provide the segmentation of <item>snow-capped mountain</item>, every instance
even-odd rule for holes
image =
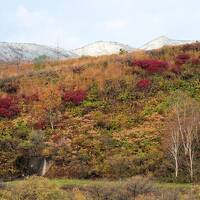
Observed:
[[[146,50],[150,50],[162,48],[164,46],[173,46],[185,44],[193,43],[196,41],[188,40],[177,40],[171,39],[165,36],[160,36],[162,37],[159,37],[147,43],[139,49]]]
[[[61,59],[74,58],[82,56],[99,56],[104,55],[119,54],[120,50],[124,50],[128,52],[139,50],[147,50],[158,49],[164,46],[183,45],[181,44],[193,43],[196,41],[192,40],[177,40],[171,39],[165,36],[160,37],[155,39],[147,43],[140,48],[132,48],[131,46],[116,42],[98,41],[80,48],[69,51],[62,49],[54,48],[47,46],[29,43],[14,43],[0,42],[0,62],[4,62],[25,61],[31,61],[40,56],[44,55],[51,59]]]
[[[50,59],[58,59],[56,58],[63,59],[72,57],[76,57],[77,56],[73,53],[69,51],[64,51],[66,50],[53,48],[47,46],[35,44],[25,43],[13,43],[1,42],[0,45],[0,61],[3,62],[11,62],[19,60],[24,61],[31,61],[36,58],[44,55],[48,57]]]
[[[118,54],[120,51],[120,49],[130,52],[134,50],[134,48],[130,47],[130,46],[115,42],[108,42],[102,41],[98,41],[91,44],[84,46],[84,47],[73,50],[71,51],[74,53],[80,56],[96,56],[105,55]]]

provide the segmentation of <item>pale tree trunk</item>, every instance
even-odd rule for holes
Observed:
[[[180,147],[180,134],[179,130],[172,130],[171,133],[171,140],[170,151],[174,160],[175,166],[175,176],[176,180],[178,178],[178,174],[179,168],[178,159]]]
[[[54,124],[52,120],[51,121],[51,117],[50,116],[50,121],[51,129],[54,130]]]
[[[177,117],[179,130],[180,132],[183,148],[184,150],[185,156],[187,156],[189,161],[188,166],[189,166],[190,178],[192,182],[193,180],[193,164],[195,152],[195,147],[197,143],[198,139],[199,118],[198,108],[193,105],[184,103],[182,114],[181,116],[180,112],[181,114],[178,103],[176,106]]]
[[[50,112],[48,113],[50,125],[52,130],[54,130],[54,124],[53,119],[53,115],[52,111],[48,111]]]
[[[193,180],[193,162],[194,158],[193,160],[194,156],[194,150],[192,146],[191,145],[188,151],[189,162],[190,170],[190,175],[191,183]]]
[[[192,183],[193,180],[193,156],[191,152],[189,152],[190,168],[190,177]]]
[[[175,176],[177,180],[178,177],[178,160],[176,158],[175,163]]]

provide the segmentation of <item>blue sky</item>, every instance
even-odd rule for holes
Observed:
[[[29,42],[45,44],[54,46],[58,45],[68,49],[75,48],[99,40],[112,41],[116,41],[128,44],[134,47],[138,47],[146,42],[159,36],[164,35],[176,39],[192,39],[196,40],[200,39],[200,14],[199,10],[200,6],[200,0],[0,0],[0,41],[15,42]]]

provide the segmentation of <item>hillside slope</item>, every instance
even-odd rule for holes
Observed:
[[[51,163],[49,170],[42,174],[53,178],[58,177],[67,178],[123,178],[138,175],[145,175],[150,174],[159,179],[174,181],[174,162],[169,150],[171,129],[176,121],[174,103],[179,99],[184,100],[188,99],[196,104],[200,104],[200,43],[164,48],[158,50],[145,52],[141,51],[126,54],[96,57],[85,57],[77,59],[45,63],[37,70],[34,65],[6,67],[1,71],[3,75],[0,83],[0,178],[20,177],[24,175],[41,174],[41,163]],[[190,180],[187,160],[182,153],[180,159],[180,172],[177,180],[184,181]],[[194,174],[195,180],[199,180],[198,171],[200,163],[199,152],[199,146],[195,146],[194,167]],[[32,163],[37,163],[33,168]],[[18,75],[12,77],[13,73]]]

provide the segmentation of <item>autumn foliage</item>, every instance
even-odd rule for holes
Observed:
[[[189,51],[199,51],[200,49],[200,43],[199,42],[195,42],[197,43],[187,44],[184,45],[183,44],[182,49],[184,52]]]
[[[21,97],[26,103],[35,102],[35,101],[39,101],[39,98],[37,94],[29,95],[25,95],[24,93]]]
[[[43,130],[46,128],[46,125],[44,120],[40,120],[34,124],[34,128],[36,129]]]
[[[175,64],[179,66],[180,66],[187,63],[190,59],[190,55],[186,54],[181,54],[177,56],[175,60]]]
[[[140,67],[146,71],[150,73],[161,73],[165,71],[168,67],[168,63],[164,61],[157,60],[153,60],[154,59],[150,60],[138,60],[133,62],[133,65],[135,65],[139,67]]]
[[[1,97],[0,100],[0,117],[7,118],[11,118],[15,116],[19,113],[19,109],[16,103],[12,97]]]
[[[70,102],[76,105],[78,105],[85,100],[86,96],[86,92],[82,90],[68,90],[70,91],[65,91],[63,95],[62,99],[64,103],[68,103]]]
[[[139,80],[137,83],[137,88],[144,90],[149,88],[151,83],[152,82],[148,79],[141,79],[143,80]]]
[[[191,61],[192,65],[200,65],[200,58],[193,58]]]
[[[183,51],[183,46],[165,47],[159,50],[134,52],[120,55],[93,57],[84,57],[70,60],[50,61],[46,62],[43,69],[34,71],[34,65],[23,65],[18,69],[13,66],[6,66],[1,69],[0,92],[0,134],[0,144],[1,148],[0,155],[0,177],[10,178],[25,175],[33,175],[25,170],[28,166],[21,167],[14,164],[22,157],[30,159],[35,156],[51,159],[53,164],[46,175],[51,178],[101,178],[116,179],[140,175],[151,174],[156,177],[160,177],[167,181],[173,181],[173,164],[167,150],[170,130],[166,130],[165,125],[171,119],[170,112],[174,123],[175,116],[170,106],[176,101],[173,96],[181,92],[185,93],[199,101],[200,97],[199,79],[200,75],[200,62],[199,51],[194,50],[199,46],[186,46],[191,51]],[[187,181],[185,168],[180,166],[180,177],[182,181]],[[195,166],[199,166],[200,159],[196,157]],[[195,173],[200,181],[198,169]],[[188,164],[181,158],[180,163]]]

